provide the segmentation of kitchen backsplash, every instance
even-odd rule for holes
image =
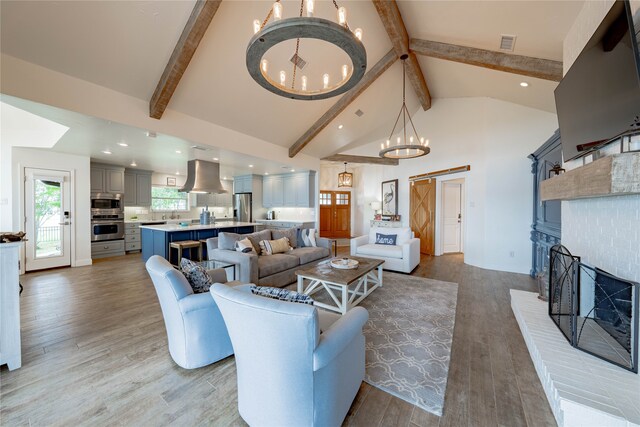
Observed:
[[[125,220],[129,220],[133,216],[137,216],[138,219],[145,220],[157,220],[162,219],[163,214],[167,219],[172,214],[169,212],[152,212],[151,209],[142,207],[124,207],[125,216]],[[210,207],[209,210],[215,218],[229,218],[233,217],[233,208],[215,207]],[[199,219],[202,208],[200,207],[195,207],[186,212],[178,212],[181,218]]]
[[[292,220],[315,221],[315,210],[312,208],[292,208],[288,207],[286,208],[274,208],[276,215],[276,219]]]

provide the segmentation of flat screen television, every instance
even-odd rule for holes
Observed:
[[[640,113],[640,58],[636,35],[640,27],[634,27],[629,1],[616,1],[605,18],[555,90],[555,96],[562,146],[563,157],[565,161],[575,158],[584,152],[584,145],[597,141],[610,139],[632,128]]]

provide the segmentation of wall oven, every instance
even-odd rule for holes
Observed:
[[[119,218],[96,218],[95,215],[91,222],[91,241],[100,241],[119,240],[124,239],[124,220],[122,216]]]

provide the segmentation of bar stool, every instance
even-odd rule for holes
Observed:
[[[170,250],[169,257],[171,260],[171,249],[177,249],[178,255],[177,267],[180,268],[181,260],[183,256],[183,251],[187,249],[189,250],[189,256],[191,259],[193,249],[198,249],[198,261],[202,261],[201,245],[199,241],[188,240],[175,242],[170,243]]]
[[[208,259],[208,253],[206,258],[205,256],[205,252],[207,248],[207,239],[200,239],[199,241],[201,246],[200,249],[200,253],[202,258]]]

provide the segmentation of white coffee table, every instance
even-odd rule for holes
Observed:
[[[324,289],[331,299],[332,304],[315,301],[313,305],[343,314],[357,305],[377,288],[383,286],[382,271],[383,260],[350,256],[349,259],[355,259],[359,261],[358,269],[341,269],[333,268],[330,264],[330,260],[324,261],[310,268],[296,271],[297,279],[297,291],[310,296],[319,291]]]

